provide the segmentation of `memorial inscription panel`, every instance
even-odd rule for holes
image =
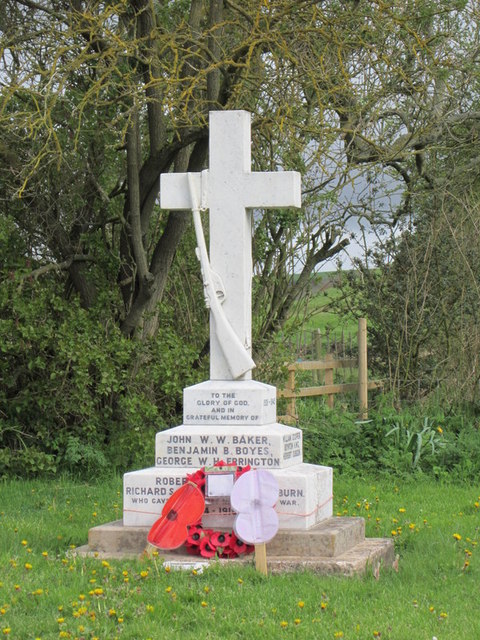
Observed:
[[[241,425],[264,425],[276,422],[276,387],[254,381],[237,382],[233,381],[209,381],[184,389],[184,424],[194,424],[201,425],[205,424],[226,425],[230,424]]]
[[[276,423],[264,426],[246,427],[240,429],[231,425],[222,425],[222,429],[209,425],[202,427],[191,425],[184,425],[156,434],[155,466],[200,467],[212,465],[221,460],[228,464],[234,463],[243,467],[249,465],[256,468],[284,468],[300,463],[302,459],[302,432],[298,429]]]

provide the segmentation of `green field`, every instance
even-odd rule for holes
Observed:
[[[324,577],[305,572],[264,577],[250,567],[238,566],[234,561],[226,567],[214,565],[202,573],[165,571],[160,556],[136,561],[105,561],[75,557],[74,547],[85,543],[90,526],[118,518],[121,510],[121,478],[91,485],[69,481],[4,481],[0,486],[0,636],[20,640],[68,638],[110,640],[116,638],[136,640],[156,639],[239,638],[366,639],[370,638],[442,640],[480,637],[480,621],[476,605],[480,596],[479,487],[457,484],[441,484],[427,478],[407,481],[363,479],[351,480],[337,475],[334,480],[335,514],[365,516],[368,536],[394,537],[399,559],[398,572],[381,570],[378,580],[371,574],[353,578]]]

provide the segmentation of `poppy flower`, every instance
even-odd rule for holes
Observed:
[[[230,540],[230,535],[227,533],[219,531],[216,531],[211,534],[210,539],[210,543],[212,547],[224,549],[229,546]]]
[[[205,534],[202,527],[194,525],[195,526],[189,526],[188,529],[187,544],[194,546],[199,546],[201,541]]]
[[[216,549],[211,543],[209,537],[205,536],[200,543],[200,555],[206,558],[210,558],[216,555]]]
[[[235,478],[237,479],[243,474],[251,470],[251,466],[249,465],[244,466],[246,467],[237,466],[237,469],[235,474]]]
[[[244,542],[234,534],[232,534],[231,538],[230,547],[234,552],[240,555],[241,554],[246,553],[247,549],[247,544]]]

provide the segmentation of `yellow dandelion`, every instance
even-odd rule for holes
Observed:
[[[297,618],[294,621],[295,625],[299,625],[301,623],[301,619]]]
[[[402,514],[406,512],[406,509],[402,507],[398,509],[399,513],[403,513]]]
[[[100,596],[98,595],[103,595],[104,592],[102,588],[95,588],[94,591],[94,595]]]
[[[142,570],[140,573],[141,578],[144,579],[149,575],[149,571],[147,570]]]
[[[327,608],[327,602],[323,601],[322,601],[320,605],[321,609],[324,610]]]
[[[123,617],[118,617],[120,618],[117,618],[118,623],[121,623],[119,624],[123,623],[124,619]]]
[[[22,546],[27,546],[28,542],[26,540],[22,540],[21,543]]]
[[[297,603],[300,608],[303,608],[305,605],[304,601],[300,601]]]
[[[334,632],[334,638],[342,638],[344,636],[343,631],[338,631]]]
[[[461,534],[455,533],[454,532],[453,537],[456,541],[460,541],[462,538]]]
[[[110,566],[109,562],[105,560],[102,560],[102,566],[105,568],[109,568]]]
[[[442,619],[446,619],[448,616],[449,615],[445,612],[441,612],[439,616]]]
[[[86,596],[83,594],[81,594],[78,596],[80,601],[81,601],[85,600]]]
[[[167,586],[165,590],[168,594],[169,593],[172,591],[172,587],[171,586]]]
[[[438,426],[437,428],[437,432],[441,435],[443,434],[443,430],[442,427]]]
[[[204,588],[204,592],[207,593],[211,592],[210,591],[210,587],[209,586],[205,586]]]
[[[208,605],[209,604],[205,601],[202,601],[201,604],[202,607],[207,607]]]
[[[6,635],[10,634],[11,630],[11,628],[10,627],[6,627],[2,629],[2,633],[5,635]]]
[[[280,625],[282,628],[286,628],[288,626],[288,622],[284,620],[283,619],[280,623]]]
[[[154,609],[153,605],[149,604],[147,604],[146,607],[146,611],[150,613],[151,613],[155,610]]]
[[[32,570],[33,566],[29,563],[27,561],[24,566],[26,570]]]
[[[238,582],[239,584],[243,584],[243,579],[239,578],[238,577]]]
[[[48,553],[47,551],[43,551],[41,555],[46,558],[48,557]]]
[[[57,623],[60,624],[61,624],[65,622],[65,618],[64,617],[61,617],[57,618]]]
[[[391,534],[393,537],[397,536],[397,532],[396,530],[392,530],[391,533]]]

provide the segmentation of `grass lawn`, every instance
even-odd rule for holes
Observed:
[[[463,639],[480,637],[480,619],[477,607],[480,595],[479,488],[462,485],[441,485],[425,478],[406,481],[384,480],[353,480],[335,477],[335,513],[365,516],[368,536],[395,536],[399,559],[399,573],[383,570],[377,580],[371,575],[353,578],[323,577],[308,573],[264,577],[250,568],[232,564],[226,567],[213,566],[202,573],[165,571],[160,556],[137,561],[105,561],[72,557],[70,548],[85,543],[89,526],[118,518],[121,510],[121,478],[91,485],[68,481],[17,481],[0,483],[0,637],[22,640],[69,638],[111,640],[115,638],[138,640],[166,638],[277,638],[281,637],[327,639]]]

